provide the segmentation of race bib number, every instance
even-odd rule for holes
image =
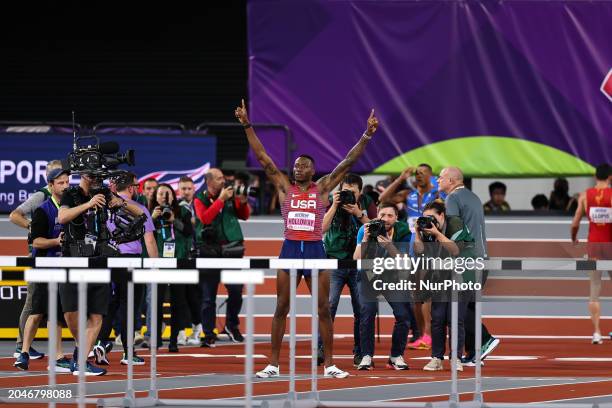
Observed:
[[[418,217],[408,217],[408,223],[411,233],[415,233],[416,232],[415,227]]]
[[[612,208],[608,207],[590,207],[589,216],[590,221],[594,223],[612,223]]]
[[[314,231],[315,225],[315,214],[306,212],[293,211],[288,213],[287,228],[291,230],[302,231]]]
[[[175,256],[175,242],[164,242],[163,247],[163,258],[174,258]]]

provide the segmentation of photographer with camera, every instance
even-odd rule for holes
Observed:
[[[69,172],[59,168],[54,168],[47,173],[48,189],[52,195],[34,211],[31,223],[32,257],[56,257],[61,255],[61,242],[63,238],[62,225],[57,222],[58,209],[62,194],[69,185]],[[48,314],[48,283],[29,283],[28,294],[31,298],[31,310],[25,325],[23,337],[23,344],[14,366],[22,370],[28,370],[29,365],[31,346],[37,330],[44,316]],[[49,330],[57,330],[58,334],[57,350],[55,358],[55,364],[54,371],[62,373],[70,372],[70,361],[64,357],[61,344],[61,323],[63,319],[61,307],[58,307],[57,327],[48,327]],[[49,356],[51,362],[53,357]]]
[[[48,183],[40,189],[28,197],[29,198],[10,213],[9,218],[12,223],[20,227],[28,230],[28,248],[30,255],[32,252],[31,223],[35,210],[46,200],[51,197],[51,194]],[[33,290],[33,283],[28,283],[27,295],[19,320],[19,329],[16,344],[16,349],[13,357],[18,358],[22,350],[23,334],[26,322],[31,312],[32,304],[32,299],[31,294]],[[49,181],[51,172],[62,168],[62,164],[60,160],[53,160],[48,163],[46,169],[46,175],[47,181]],[[30,346],[29,352],[30,360],[39,359],[44,357],[44,353],[40,353]]]
[[[357,245],[353,255],[353,259],[369,258],[373,255],[377,257],[395,257],[409,244],[411,234],[407,224],[398,220],[398,210],[394,203],[383,203],[378,206],[377,218],[360,227],[357,236]],[[390,292],[382,291],[381,295],[385,298],[391,307],[395,318],[390,355],[386,367],[398,370],[405,370],[409,368],[403,357],[408,337],[410,316],[412,312],[410,301],[396,301]],[[358,370],[369,370],[373,367],[375,316],[377,312],[377,301],[367,300],[364,293],[367,283],[360,280],[368,278],[361,272],[358,276],[359,285],[360,313],[360,336],[362,357],[358,366]],[[374,248],[375,255],[371,253]]]
[[[191,246],[192,236],[194,231],[191,221],[191,214],[188,209],[179,205],[174,191],[169,184],[162,183],[158,185],[151,206],[152,217],[154,222],[158,253],[165,258],[177,258],[181,259],[188,258]],[[185,285],[179,284],[170,284],[171,310],[171,333],[169,347],[169,352],[178,352],[177,340],[179,331],[184,326],[181,306],[184,301]],[[163,302],[168,285],[158,285],[158,297],[157,301],[158,311],[157,332],[159,336],[157,344],[159,348],[162,344]],[[156,301],[151,298],[151,302]]]
[[[376,205],[369,197],[361,194],[363,183],[361,177],[352,173],[348,173],[339,185],[339,190],[333,193],[332,205],[330,206],[323,219],[322,228],[324,234],[324,245],[328,257],[336,259],[352,259],[357,243],[357,232],[361,226],[377,216]],[[357,284],[358,274],[357,270],[351,269],[339,270],[331,271],[329,301],[332,320],[334,320],[342,291],[345,285],[349,287],[354,317],[354,345],[353,349],[354,363],[358,364],[361,358],[359,330],[360,308]],[[323,348],[321,339],[319,337],[319,364],[323,362]]]
[[[112,346],[109,340],[114,318],[118,314],[120,329],[119,333],[124,351],[119,364],[128,365],[127,318],[127,295],[128,283],[126,279],[115,278],[112,282],[113,287],[108,314],[104,317],[102,327],[98,336],[98,340],[93,350],[97,365],[108,365],[107,354]],[[131,172],[126,173],[112,180],[118,196],[130,203],[139,207],[146,218],[143,223],[144,231],[143,241],[151,257],[158,257],[158,252],[154,234],[155,228],[150,214],[146,207],[134,200],[138,189],[138,182],[135,174]],[[120,256],[142,257],[143,247],[140,238],[132,241],[122,243],[118,245]],[[134,284],[134,305],[140,305],[144,292],[144,286],[140,284]],[[116,218],[107,222],[107,227],[111,233],[117,230],[121,221]],[[145,361],[134,352],[133,357],[133,365],[144,365]]]
[[[180,306],[182,311],[179,313],[183,316],[190,316],[190,319],[185,321],[186,327],[191,321],[192,333],[187,339],[184,329],[179,331],[177,342],[178,345],[200,345],[200,336],[202,332],[201,315],[201,296],[199,288],[197,284],[185,285],[185,293],[183,297],[185,301]],[[190,212],[192,225],[195,230],[196,224],[196,218],[194,205],[195,191],[195,186],[192,178],[183,175],[179,180],[178,191],[180,195],[179,206],[183,207]],[[197,246],[196,234],[192,234],[191,251],[195,250]]]
[[[132,214],[138,216],[142,214],[142,210],[137,206],[105,190],[101,180],[89,174],[82,174],[79,186],[68,188],[62,196],[58,217],[60,223],[64,225],[64,237],[63,256],[90,256],[110,255],[119,253],[106,238],[96,233],[106,228],[105,224],[101,229],[102,220],[106,220],[109,209],[117,209],[121,207]],[[86,344],[79,344],[89,352],[92,348],[101,328],[103,315],[107,314],[110,294],[110,284],[88,284],[87,291],[88,304],[87,309],[88,316],[86,340]],[[60,284],[59,289],[61,302],[67,324],[74,338],[78,340],[78,293],[76,284]],[[86,369],[87,375],[105,375],[106,370],[93,366],[88,361]],[[73,356],[73,371],[77,372],[79,368],[76,362],[77,356],[77,348]]]
[[[240,257],[244,256],[243,236],[238,219],[247,220],[251,211],[247,201],[247,194],[235,194],[233,183],[226,183],[223,172],[216,168],[211,168],[206,174],[206,190],[197,195],[195,202],[195,206],[198,224],[196,230],[197,238],[201,240],[200,256],[219,257]],[[216,317],[216,298],[220,281],[220,270],[209,270],[200,278],[200,287],[202,295],[202,326],[205,337],[202,342],[202,347],[214,347],[217,337],[214,332]],[[245,339],[240,332],[238,315],[242,306],[242,295],[243,285],[225,285],[228,293],[226,317],[226,322],[223,331],[234,342],[241,342]]]
[[[474,239],[460,217],[454,216],[447,216],[444,201],[436,200],[425,205],[423,216],[418,218],[415,227],[416,233],[414,245],[414,250],[417,255],[424,254],[428,257],[442,259],[449,257],[453,258],[462,257],[474,257],[475,251]],[[439,291],[433,295],[431,306],[432,347],[431,360],[423,369],[427,371],[437,371],[442,370],[445,351],[445,343],[447,335],[446,329],[448,325],[449,337],[449,351],[454,352],[450,349],[451,309],[451,291],[443,292]],[[464,319],[467,308],[466,293],[462,293],[458,303],[458,338],[457,353],[458,357],[456,370],[463,371],[463,367],[460,359],[464,346],[465,335],[464,326]],[[452,278],[453,271],[432,271],[424,278],[431,281],[443,277]],[[462,278],[468,278],[467,271]]]

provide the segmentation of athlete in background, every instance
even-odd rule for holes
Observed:
[[[346,157],[331,173],[320,178],[315,184],[312,180],[315,173],[314,159],[306,155],[301,155],[295,160],[293,172],[295,182],[291,183],[288,177],[280,172],[265,150],[249,121],[243,99],[242,106],[235,109],[235,115],[245,129],[249,144],[268,177],[279,191],[279,200],[282,204],[282,213],[284,221],[285,239],[279,258],[327,259],[322,240],[322,221],[329,203],[329,193],[340,183],[352,166],[363,153],[368,142],[377,128],[378,122],[373,109],[367,121],[367,128],[357,144],[349,151]],[[255,375],[261,378],[278,377],[280,373],[279,368],[279,355],[286,324],[286,319],[289,309],[290,278],[288,272],[280,269],[277,273],[277,303],[272,325],[272,353],[269,365]],[[348,373],[339,369],[332,363],[333,351],[333,327],[329,305],[329,290],[330,286],[329,271],[322,271],[319,275],[318,302],[319,328],[324,348],[324,377],[343,378],[347,377]],[[310,270],[303,270],[299,273],[304,276],[307,285],[312,294]]]
[[[582,217],[586,214],[589,220],[589,230],[587,242],[587,252],[589,259],[598,260],[612,260],[612,190],[611,186],[612,176],[610,165],[605,164],[597,167],[595,176],[596,180],[595,186],[588,189],[580,195],[578,204],[571,227],[571,237],[573,242],[578,243],[577,235]],[[600,329],[600,308],[599,297],[601,290],[601,283],[602,271],[590,271],[590,294],[589,309],[594,329],[592,344],[603,344]],[[607,272],[612,280],[612,271]]]

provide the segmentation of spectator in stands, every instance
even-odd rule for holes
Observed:
[[[532,198],[531,203],[532,206],[535,211],[548,211],[549,209],[549,202],[545,195],[543,194],[537,194]]]
[[[32,218],[35,211],[44,201],[51,197],[51,193],[47,184],[38,191],[33,194],[23,203],[10,213],[9,219],[14,224],[30,231]],[[14,357],[18,358],[21,352],[23,337],[23,333],[27,319],[31,312],[32,304],[32,300],[31,293],[33,289],[32,285],[28,283],[27,296],[19,320],[19,328]],[[48,181],[50,173],[55,169],[62,168],[62,164],[60,160],[54,160],[47,163],[46,175]],[[33,360],[42,358],[44,354],[37,351],[32,347],[30,347],[29,357]],[[29,235],[28,240],[30,254],[32,251],[31,238]]]
[[[507,188],[505,184],[501,182],[494,182],[489,185],[490,200],[484,204],[484,211],[488,213],[494,213],[505,212],[510,211],[510,205],[505,201],[505,197]]]
[[[550,210],[557,210],[566,211],[568,207],[571,198],[568,193],[569,191],[569,184],[566,178],[557,178],[554,183],[554,190],[550,193],[549,206]]]

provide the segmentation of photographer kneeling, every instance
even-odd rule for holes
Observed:
[[[188,258],[191,246],[192,235],[194,230],[191,221],[191,212],[183,206],[179,206],[175,193],[170,185],[162,183],[158,185],[151,204],[151,214],[154,222],[158,253],[165,258],[177,258],[181,259]],[[177,340],[179,331],[184,327],[183,317],[182,313],[185,293],[185,284],[170,284],[171,310],[171,332],[168,352],[178,352]],[[163,303],[168,285],[162,284],[158,286],[157,311],[157,331],[158,335],[157,348],[161,347],[162,339]]]
[[[460,217],[446,215],[445,203],[440,200],[436,200],[425,205],[423,216],[418,218],[415,226],[416,234],[414,244],[414,250],[416,255],[424,254],[426,257],[439,259],[465,257],[474,258],[474,240]],[[443,362],[445,351],[445,343],[447,335],[446,328],[448,327],[450,341],[452,294],[450,289],[440,289],[436,287],[432,294],[432,304],[431,308],[432,346],[431,361],[424,367],[424,371],[438,371],[443,369]],[[470,294],[463,290],[459,295],[458,308],[458,336],[457,353],[458,357],[456,369],[463,372],[463,368],[460,359],[464,346],[465,335],[464,326],[464,319],[468,304],[467,298]],[[426,275],[427,284],[439,284],[445,278],[456,281],[455,271],[433,271]],[[464,273],[462,277],[467,278],[470,273]],[[449,348],[450,352],[454,351]]]
[[[371,258],[371,248],[375,249],[374,257],[394,257],[400,253],[398,246],[402,247],[407,252],[411,234],[407,224],[398,220],[398,209],[393,203],[383,203],[378,206],[378,219],[364,225],[359,230],[357,237],[357,245],[352,259]],[[403,358],[408,336],[410,316],[412,312],[410,302],[406,300],[396,301],[398,295],[385,290],[376,292],[374,296],[380,294],[387,300],[393,311],[395,322],[393,330],[390,357],[387,363],[387,367],[397,370],[408,370],[408,366]],[[359,286],[360,312],[360,338],[362,358],[358,366],[358,370],[369,370],[373,367],[375,316],[377,312],[377,299],[372,299],[372,289],[367,290],[369,295],[365,295],[367,282],[360,282]],[[359,280],[366,279],[363,273],[359,273]],[[364,246],[365,251],[361,252]]]
[[[334,192],[332,203],[323,219],[322,228],[324,235],[324,244],[326,253],[329,258],[342,260],[352,259],[357,243],[357,234],[360,227],[376,216],[376,204],[366,195],[361,195],[362,183],[361,177],[355,174],[349,173],[339,185],[339,191]],[[357,280],[358,276],[358,271],[354,269],[340,269],[331,271],[329,300],[331,317],[334,321],[342,291],[345,285],[349,287],[354,318],[354,339],[353,356],[354,364],[358,365],[361,359],[359,328],[360,316],[360,306]],[[323,347],[321,338],[319,337],[318,365],[323,363]]]
[[[102,185],[102,180],[96,178],[89,174],[82,174],[79,187],[70,187],[63,193],[58,214],[59,223],[64,224],[64,237],[63,256],[74,257],[112,256],[119,254],[109,238],[105,223],[108,218],[108,210],[122,207],[133,215],[141,215],[142,211],[139,207],[113,194]],[[91,351],[101,327],[103,316],[107,314],[110,295],[110,284],[87,284],[87,310],[88,316],[85,343],[78,346],[85,347],[87,352]],[[77,285],[73,283],[59,284],[59,293],[62,307],[67,324],[75,340],[79,338],[78,327],[78,294]],[[104,375],[106,371],[87,362],[86,375]],[[75,348],[71,369],[76,376],[79,369],[77,362],[79,349]]]
[[[202,239],[199,257],[240,257],[244,256],[243,236],[238,219],[246,220],[251,216],[246,194],[240,194],[237,198],[231,183],[226,184],[222,171],[216,168],[211,168],[206,174],[206,190],[197,195],[195,201],[197,238]],[[202,342],[201,347],[214,347],[217,337],[214,332],[216,319],[216,300],[218,288],[220,281],[220,270],[208,270],[201,275],[200,284],[202,299],[202,326],[205,337]],[[242,306],[242,295],[243,285],[233,285],[225,284],[228,294],[227,302],[226,321],[223,332],[234,342],[242,342],[244,338],[239,330],[239,320],[238,315]]]

